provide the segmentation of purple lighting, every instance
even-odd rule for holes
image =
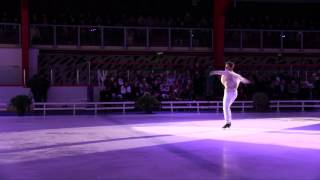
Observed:
[[[317,180],[320,158],[319,152],[320,148],[320,134],[318,114],[277,114],[271,113],[251,114],[235,113],[232,129],[225,130],[221,129],[223,123],[221,114],[211,113],[183,113],[177,114],[165,113],[163,114],[141,115],[137,114],[125,115],[82,116],[14,117],[0,117],[0,176],[4,179],[125,179],[196,179],[200,176],[204,179],[224,179],[228,180],[239,179],[281,179],[285,180],[312,179]],[[59,174],[50,175],[51,170]]]

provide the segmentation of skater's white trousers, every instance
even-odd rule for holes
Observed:
[[[237,89],[225,89],[224,91],[223,104],[223,108],[224,118],[227,123],[231,122],[232,121],[231,106],[233,102],[234,102],[237,97],[238,94]]]

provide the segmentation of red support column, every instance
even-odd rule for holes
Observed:
[[[28,79],[29,71],[29,8],[28,3],[29,5],[29,0],[21,0],[21,40],[22,58],[22,79],[24,86],[25,84]]]
[[[213,16],[214,16],[213,20],[214,22],[213,26],[214,32],[213,38],[214,58],[214,67],[215,67],[219,68],[224,67],[224,42],[225,22],[225,14],[228,7],[230,3],[230,0],[214,0],[214,12]]]

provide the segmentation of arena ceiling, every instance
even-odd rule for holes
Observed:
[[[318,0],[235,0],[233,1],[244,2],[269,2],[273,3],[278,2],[293,3],[320,3],[320,1]]]

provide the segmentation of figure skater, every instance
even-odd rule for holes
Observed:
[[[221,128],[230,128],[231,126],[232,117],[231,112],[231,106],[237,97],[238,93],[237,89],[240,83],[241,82],[245,84],[249,84],[251,82],[250,81],[238,74],[233,71],[235,64],[231,62],[226,62],[225,65],[225,70],[223,71],[211,71],[209,76],[214,75],[221,75],[221,83],[222,83],[224,87],[223,106],[224,119],[227,123]]]

